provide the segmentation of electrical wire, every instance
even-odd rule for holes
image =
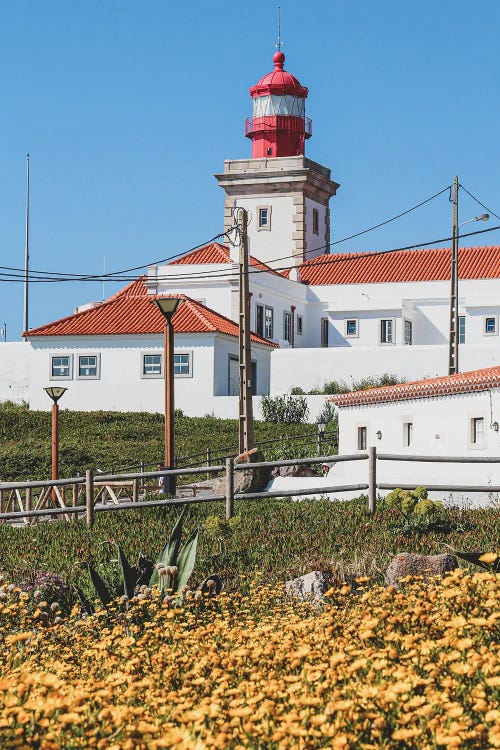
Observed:
[[[324,267],[330,264],[346,262],[365,258],[418,249],[451,241],[452,237],[451,236],[381,251],[369,251],[362,253],[351,253],[337,256],[334,254],[322,257],[318,260],[313,259],[307,262],[308,268],[320,265]],[[174,277],[167,275],[154,276],[154,281],[186,279],[193,280],[213,278],[218,280],[234,276],[234,269],[221,269],[207,272],[179,274]],[[36,278],[31,281],[34,283],[43,283],[73,281],[102,281],[103,277],[94,277],[90,279],[52,278],[46,279]],[[289,265],[278,268],[249,268],[248,274],[280,272],[293,269],[295,265]],[[499,230],[500,225],[459,235],[462,238],[479,235]],[[20,274],[13,278],[1,278],[2,274],[0,271],[0,281],[10,282],[23,282],[25,277]],[[112,280],[124,282],[137,280],[137,276],[120,276]]]
[[[167,262],[184,256],[229,234],[224,232],[219,234],[207,241],[195,246],[190,249],[161,260],[122,270],[99,275],[92,275],[72,273],[72,274],[31,270],[30,273],[43,275],[48,277],[52,276],[65,277],[76,280],[96,280],[100,281],[113,278],[127,273]],[[363,235],[388,224],[404,216],[435,199],[437,197],[449,190],[452,186],[446,186],[445,188],[417,204],[390,218],[361,231],[322,246],[315,248],[315,252],[319,250],[323,250]],[[9,271],[17,271],[23,274],[24,279],[25,270],[21,268],[4,266],[0,266],[0,268]],[[273,262],[279,262],[291,259],[295,257],[294,255],[288,255],[273,260]],[[237,227],[232,227],[233,231]]]
[[[459,184],[459,188],[463,189],[466,193],[482,207],[490,214],[491,214],[500,220],[500,216],[486,206],[461,184]]]

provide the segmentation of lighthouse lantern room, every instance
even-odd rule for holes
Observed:
[[[274,70],[262,77],[256,85],[249,89],[253,100],[252,115],[246,121],[245,135],[252,140],[252,158],[299,156],[304,154],[305,140],[311,136],[311,120],[305,117],[305,100],[308,94],[308,89],[302,86],[295,76],[284,70],[285,55],[280,50],[273,56]]]

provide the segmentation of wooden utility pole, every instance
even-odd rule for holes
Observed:
[[[165,450],[164,461],[167,469],[171,469],[175,468],[175,441],[174,418],[174,329],[171,320],[166,319],[164,330],[164,374],[165,396]],[[167,475],[165,483],[165,491],[174,498],[176,494],[176,475]]]
[[[453,186],[453,194],[452,201],[453,205],[452,216],[452,248],[451,271],[450,310],[449,349],[449,374],[459,373],[458,354],[459,335],[458,296],[458,276],[459,274],[458,263],[458,190],[459,186],[458,177],[455,175]]]
[[[250,301],[248,272],[249,268],[247,226],[248,222],[248,215],[246,210],[242,208],[237,208],[237,225],[239,229],[240,248],[239,257],[239,450],[240,454],[245,453],[254,447],[253,427],[252,382],[251,357],[250,322]]]

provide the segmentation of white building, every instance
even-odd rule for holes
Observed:
[[[145,331],[139,324],[137,305],[149,305],[154,295],[187,295],[195,324],[185,330],[176,322],[176,353],[190,355],[190,375],[177,369],[176,404],[187,413],[237,417],[235,324],[238,320],[238,249],[231,244],[234,205],[241,206],[249,211],[251,321],[257,393],[283,394],[296,385],[306,390],[322,387],[326,380],[351,381],[388,372],[409,380],[445,375],[448,367],[449,307],[451,252],[449,248],[373,253],[330,254],[331,213],[329,204],[340,185],[331,178],[330,169],[305,157],[305,143],[311,134],[311,123],[305,115],[306,88],[285,69],[282,51],[274,55],[274,69],[250,89],[253,105],[252,117],[247,120],[246,134],[252,141],[252,159],[226,161],[216,179],[225,192],[223,225],[227,244],[212,243],[160,266],[149,267],[147,276],[100,305],[91,304],[70,317],[24,333],[28,343],[0,344],[0,399],[25,400],[34,408],[50,408],[40,391],[49,379],[75,382],[64,399],[67,408],[100,409],[161,410],[160,383],[142,373],[144,352],[161,349],[160,320]],[[460,248],[459,257],[459,364],[462,371],[499,365],[500,246]],[[93,375],[78,374],[86,356]],[[51,368],[56,355],[66,363],[58,371]],[[115,311],[123,303],[124,309],[117,327]],[[218,320],[213,330],[200,319]],[[134,296],[143,301],[124,304]]]

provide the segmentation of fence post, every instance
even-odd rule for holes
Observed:
[[[32,509],[32,488],[27,486],[26,490],[25,503],[25,511],[29,513]],[[25,523],[30,524],[32,519],[28,517],[25,519]]]
[[[86,515],[87,525],[91,528],[93,527],[95,515],[94,498],[94,479],[92,470],[89,468],[86,472]]]
[[[145,464],[143,460],[140,463],[140,470],[142,475],[144,474],[145,468]],[[144,476],[141,476],[141,487],[143,491],[145,488],[145,480]]]
[[[132,498],[132,502],[138,502],[139,492],[139,478],[135,478],[133,481]]]
[[[211,451],[209,447],[207,447],[206,450],[206,465],[208,468],[211,464]],[[206,476],[206,480],[210,479],[210,474],[207,470]]]
[[[230,457],[231,458],[226,458],[226,489],[225,493],[226,499],[226,521],[233,517],[234,513],[234,459]]]
[[[374,514],[376,510],[376,481],[377,483],[376,474],[376,461],[377,459],[375,446],[369,446],[368,471],[369,476],[368,481],[369,485],[368,492],[368,507],[370,514]]]

